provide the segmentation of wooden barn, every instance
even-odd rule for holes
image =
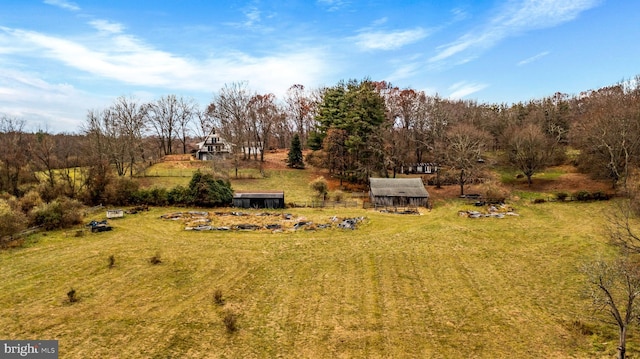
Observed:
[[[370,198],[375,207],[427,207],[428,203],[429,195],[424,186],[421,178],[370,178]]]
[[[268,209],[285,208],[284,192],[272,192],[268,191],[256,192],[243,192],[234,192],[233,199],[233,206],[240,208],[266,208]]]

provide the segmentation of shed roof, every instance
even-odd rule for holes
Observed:
[[[253,192],[245,191],[243,192],[235,192],[232,198],[250,198],[259,199],[257,198],[264,199],[273,199],[284,198],[284,191],[267,191]]]
[[[419,178],[370,178],[370,189],[373,196],[380,197],[401,197],[424,198],[428,198],[429,196],[421,179]]]

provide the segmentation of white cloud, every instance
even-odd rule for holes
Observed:
[[[261,14],[260,10],[256,7],[250,7],[244,11],[246,18],[245,24],[247,27],[251,27],[257,23],[261,21]]]
[[[489,20],[485,25],[473,31],[463,35],[456,41],[439,47],[437,54],[431,58],[430,62],[442,61],[460,53],[473,50],[482,51],[495,45],[507,37],[514,36],[527,31],[552,27],[575,19],[580,13],[598,5],[601,0],[520,0],[510,2],[498,11],[497,15]]]
[[[530,63],[534,62],[546,56],[550,53],[549,51],[545,51],[530,57],[519,62],[518,63],[517,65],[520,66],[526,65]]]
[[[75,3],[63,0],[44,0],[44,3],[50,5],[59,7],[66,10],[76,11],[80,11],[80,7],[76,4]]]
[[[345,0],[320,0],[316,1],[322,6],[328,7],[327,8],[327,10],[331,12],[339,10],[349,4],[349,1]]]
[[[93,20],[88,23],[102,33],[109,34],[116,34],[120,33],[124,30],[124,26],[122,24],[110,22],[105,20]]]
[[[453,84],[453,85],[449,87],[449,90],[453,91],[449,96],[449,98],[454,99],[460,99],[484,89],[489,86],[487,84],[469,83],[464,81]]]
[[[363,32],[353,38],[359,47],[366,50],[392,50],[397,49],[409,44],[414,43],[428,36],[428,32],[421,28],[414,28],[416,29],[404,30],[398,30],[389,32],[377,31]]]
[[[60,62],[71,68],[80,70],[91,75],[128,84],[147,87],[158,87],[168,89],[211,92],[220,88],[224,83],[251,79],[251,85],[266,89],[273,89],[275,83],[282,86],[283,91],[294,83],[316,84],[321,76],[330,71],[324,62],[321,50],[317,48],[299,49],[292,51],[276,51],[271,55],[256,57],[240,52],[227,51],[205,59],[195,59],[156,49],[133,36],[125,34],[102,36],[98,39],[89,39],[82,43],[36,32],[3,28],[13,42],[31,49],[25,55],[36,53],[38,57]]]
[[[27,127],[31,130],[42,129],[49,130],[53,132],[72,131],[79,129],[88,109],[93,106],[105,106],[102,99],[85,93],[66,83],[52,84],[40,78],[35,74],[4,69],[0,72],[0,105],[3,113],[10,116],[27,120]]]

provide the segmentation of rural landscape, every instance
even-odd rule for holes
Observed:
[[[254,94],[242,82],[223,87],[203,111],[183,97],[168,94],[152,104],[121,96],[109,108],[89,110],[83,128],[73,134],[26,131],[22,119],[0,116],[0,239],[0,337],[10,339],[37,338],[58,340],[61,358],[268,358],[449,358],[453,357],[582,358],[639,357],[637,295],[640,291],[637,172],[640,161],[640,89],[637,78],[576,96],[560,95],[511,106],[449,100],[367,79],[346,81],[314,92],[293,85],[282,103],[273,96]],[[393,186],[409,178],[421,195],[411,195]]]

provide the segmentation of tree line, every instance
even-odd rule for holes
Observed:
[[[214,131],[231,144],[235,160],[263,161],[265,151],[289,147],[295,135],[307,155],[305,160],[315,166],[323,167],[342,181],[365,182],[369,176],[392,176],[407,172],[415,163],[434,163],[440,168],[436,184],[459,184],[462,193],[466,183],[482,178],[486,152],[499,153],[501,157],[492,159],[518,170],[531,182],[533,175],[547,167],[570,160],[582,170],[597,178],[609,180],[613,188],[625,185],[632,170],[638,166],[640,151],[640,80],[636,78],[609,86],[572,95],[557,93],[548,97],[512,104],[489,104],[468,100],[451,100],[409,88],[398,88],[389,83],[366,79],[342,81],[333,86],[310,90],[301,85],[292,85],[282,100],[271,94],[260,94],[251,90],[245,82],[228,84],[215,93],[208,105],[200,106],[193,99],[168,94],[148,103],[132,97],[118,97],[108,108],[88,110],[85,121],[77,133],[53,134],[41,129],[34,132],[25,131],[25,120],[0,115],[0,191],[17,196],[23,195],[31,182],[50,187],[48,193],[76,198],[82,192],[88,202],[95,202],[104,188],[106,178],[113,171],[120,177],[133,176],[164,155],[191,152],[194,142],[201,141]]]

